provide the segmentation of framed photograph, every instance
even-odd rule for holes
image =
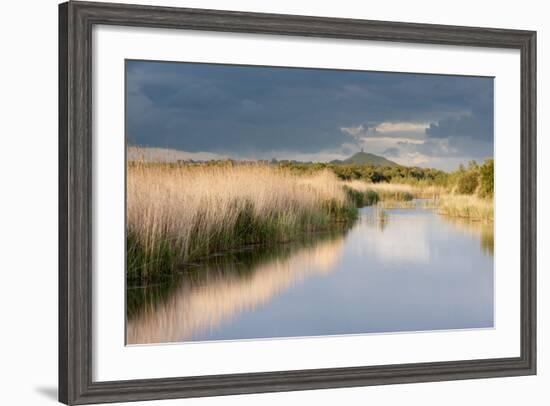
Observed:
[[[68,405],[525,375],[536,374],[536,32],[528,31],[69,1],[59,6],[59,400]]]

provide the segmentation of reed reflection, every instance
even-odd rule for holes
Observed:
[[[390,219],[390,218],[387,212],[384,208],[374,207],[365,216],[364,214],[363,223],[368,227],[372,227],[376,228],[381,231],[384,231],[386,228]]]
[[[132,344],[287,337],[468,328],[493,327],[493,250],[494,236],[492,224],[447,217],[419,205],[412,208],[362,207],[358,220],[346,230],[337,230],[323,235],[309,234],[294,243],[250,246],[243,250],[221,253],[200,263],[188,264],[176,277],[148,287],[129,287],[127,291],[127,343]]]
[[[441,216],[445,222],[453,225],[455,229],[475,237],[479,238],[480,244],[480,248],[483,253],[492,257],[494,256],[494,226],[493,222],[476,221],[465,218],[444,216]]]
[[[336,264],[341,256],[345,232],[326,234],[313,241],[266,247],[255,247],[249,250],[216,256],[201,264],[197,264],[172,282],[150,287],[128,289],[127,298],[128,307],[127,344],[137,344],[188,341],[198,334],[214,329],[223,323],[228,322],[244,312],[250,311],[268,302],[275,296],[309,278],[328,273],[338,268]]]

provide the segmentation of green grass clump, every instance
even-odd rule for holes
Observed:
[[[415,198],[414,197],[412,193],[407,191],[381,191],[383,192],[379,192],[381,202],[382,201],[393,201],[406,202],[411,201]]]
[[[380,199],[379,195],[377,192],[370,190],[361,191],[347,186],[344,186],[348,199],[358,208],[372,205],[377,203]]]

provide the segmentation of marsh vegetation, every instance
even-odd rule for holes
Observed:
[[[210,256],[252,245],[286,243],[331,230],[349,228],[358,218],[358,208],[375,205],[385,209],[418,207],[418,199],[423,199],[421,207],[431,209],[443,215],[485,222],[493,222],[493,160],[486,160],[481,166],[474,162],[451,173],[431,169],[400,167],[377,167],[358,165],[282,162],[278,163],[221,161],[164,163],[134,160],[127,163],[127,279],[139,283],[190,265]]]
[[[305,175],[297,175],[286,169],[256,164],[234,166],[230,165],[198,166],[142,163],[129,163],[127,171],[127,266],[129,279],[147,279],[162,271],[170,271],[180,264],[190,263],[205,256],[249,244],[289,242],[305,234],[342,226],[353,221],[357,214],[356,208],[335,174],[327,170]]]

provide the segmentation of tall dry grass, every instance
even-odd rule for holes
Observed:
[[[478,197],[475,195],[465,195],[447,194],[442,196],[438,199],[437,206],[438,210],[441,214],[453,217],[458,217],[484,221],[493,221],[494,217],[494,208],[493,199],[487,199]]]
[[[356,215],[356,210],[348,198],[341,183],[331,171],[323,171],[307,176],[299,176],[287,170],[266,165],[225,165],[221,166],[193,165],[178,165],[157,163],[129,162],[127,170],[127,265],[129,278],[146,278],[158,272],[171,269],[179,263],[189,262],[210,254],[244,244],[274,241],[289,241],[297,234],[326,228],[334,221],[348,221]]]
[[[404,184],[378,183],[371,183],[359,180],[344,181],[344,184],[357,201],[359,206],[364,205],[383,204],[389,207],[407,202],[411,202],[418,193],[419,189],[413,186]]]
[[[352,189],[364,192],[368,191],[377,193],[380,201],[388,200],[399,201],[408,201],[414,198],[436,198],[440,195],[445,193],[445,189],[443,187],[432,185],[417,185],[394,183],[371,183],[359,180],[350,180],[343,183]]]

